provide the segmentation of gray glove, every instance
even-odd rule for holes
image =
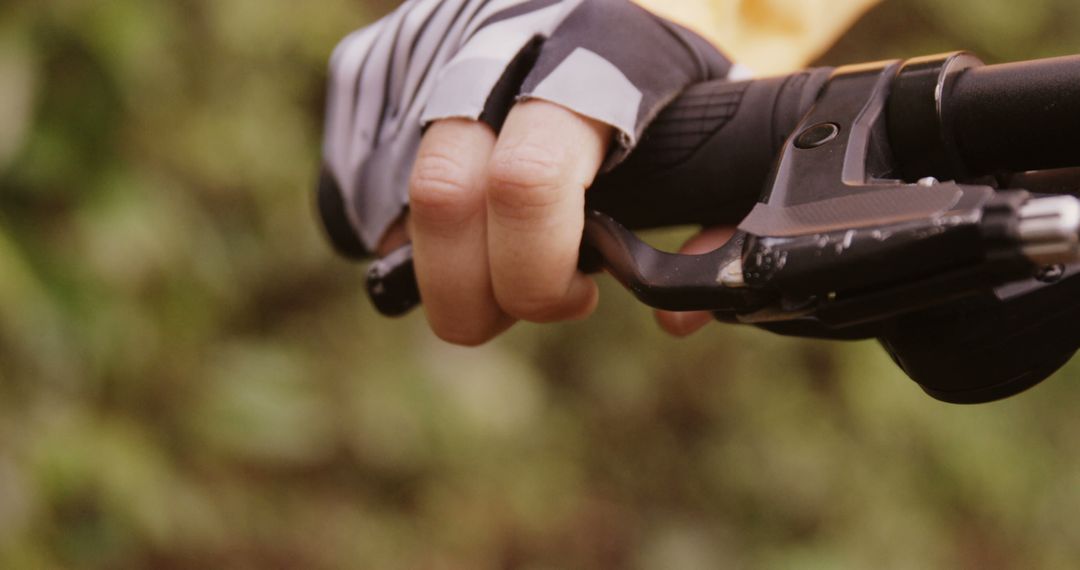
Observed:
[[[514,101],[544,99],[614,127],[617,137],[604,168],[611,169],[631,151],[651,119],[688,84],[727,77],[733,66],[703,38],[626,0],[410,0],[381,20],[346,37],[331,56],[322,171],[318,192],[319,211],[334,245],[344,255],[360,259],[371,254],[388,228],[407,209],[409,176],[425,125],[447,117],[481,120],[498,129]]]

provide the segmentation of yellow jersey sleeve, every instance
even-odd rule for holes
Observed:
[[[707,37],[739,63],[760,75],[775,74],[801,68],[826,49],[869,8],[876,4],[879,0],[635,0],[640,4]]]

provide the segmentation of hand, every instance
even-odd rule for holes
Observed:
[[[438,336],[457,344],[481,344],[520,320],[548,322],[581,318],[592,312],[598,299],[594,281],[575,270],[583,223],[585,191],[601,168],[615,165],[631,150],[652,117],[687,84],[725,76],[731,65],[702,39],[623,0],[590,0],[543,3],[532,9],[527,2],[493,5],[479,1],[409,1],[385,20],[346,39],[332,57],[323,183],[320,189],[320,211],[339,250],[356,256],[372,249],[382,254],[411,239],[418,281],[429,323]],[[429,125],[422,137],[417,124]]]
[[[545,101],[531,101],[514,106],[498,136],[484,123],[462,120],[439,121],[430,127],[421,144],[410,185],[409,233],[414,247],[414,260],[425,311],[432,330],[446,341],[466,345],[482,344],[506,329],[517,319],[544,322],[583,318],[593,311],[598,300],[595,282],[575,269],[584,220],[584,194],[605,157],[612,128]]]

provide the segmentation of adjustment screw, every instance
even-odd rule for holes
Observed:
[[[802,149],[813,149],[821,146],[836,138],[840,131],[840,127],[834,123],[821,123],[810,127],[803,131],[797,138],[795,142],[796,147]]]

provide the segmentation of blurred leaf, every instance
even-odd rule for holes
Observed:
[[[32,52],[24,36],[10,23],[6,25],[0,24],[0,101],[0,173],[2,173],[20,150],[31,126],[32,114],[36,93],[37,71]]]
[[[197,411],[193,417],[192,426],[207,447],[241,459],[272,464],[304,464],[326,459],[333,450],[332,423],[325,413],[328,402],[317,391],[310,389],[309,379],[302,359],[268,346],[236,344],[221,348],[212,355],[208,371],[209,376]]]

